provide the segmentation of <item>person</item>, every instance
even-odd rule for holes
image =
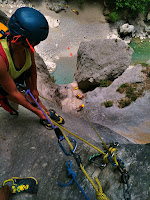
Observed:
[[[40,123],[44,125],[46,128],[51,129],[51,125],[46,118],[43,113],[28,96],[30,102],[26,99],[22,92],[18,90],[17,84],[26,84],[27,88],[29,88],[32,94],[39,104],[42,109],[44,109],[47,114],[48,115],[59,124],[65,124],[64,119],[55,112],[55,110],[48,110],[42,103],[39,97],[39,93],[37,87],[37,71],[34,56],[34,47],[47,38],[49,31],[49,26],[47,21],[43,14],[35,9],[27,7],[22,7],[17,9],[10,19],[8,25],[9,32],[5,38],[0,41],[0,105],[11,114],[18,114],[18,112],[10,105],[10,101],[21,105],[33,112],[40,118]],[[2,55],[5,53],[6,58]]]
[[[25,192],[33,194],[37,194],[38,190],[38,181],[33,177],[19,178],[21,177],[12,177],[12,178],[5,181],[4,181],[3,185],[0,189],[0,200],[9,200],[12,194],[17,194],[23,192]]]

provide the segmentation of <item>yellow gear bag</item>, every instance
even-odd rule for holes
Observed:
[[[8,29],[4,24],[0,22],[0,39],[4,38],[2,37],[6,35],[5,34],[8,30]]]

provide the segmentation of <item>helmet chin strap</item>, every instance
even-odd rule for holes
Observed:
[[[23,36],[19,35],[16,35],[18,36],[14,36],[12,41],[11,41],[13,44],[18,42],[16,41]],[[21,42],[17,43],[19,44],[20,43],[21,45]]]
[[[30,48],[33,52],[34,54],[35,52],[35,51],[31,44],[29,42],[27,38],[26,37],[26,42],[27,42]]]
[[[10,41],[14,44],[15,43],[20,44],[22,43],[20,42],[17,43],[17,40],[23,36],[19,35],[16,35],[18,36],[14,36],[12,41]],[[34,54],[35,52],[35,51],[31,44],[30,43],[26,37],[26,41],[30,48],[33,52]]]

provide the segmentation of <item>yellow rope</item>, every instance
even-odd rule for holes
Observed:
[[[75,137],[83,141],[94,148],[95,149],[104,155],[107,153],[105,153],[90,143],[84,139],[73,133],[62,126],[58,124],[50,118],[51,122],[55,125],[69,133]]]
[[[75,137],[81,140],[89,145],[104,155],[103,159],[106,163],[110,162],[108,160],[108,154],[109,156],[108,152],[107,155],[106,153],[102,151],[98,148],[90,143],[84,139],[73,133],[57,123],[50,118],[51,122],[56,126],[57,126],[62,129],[69,133]],[[114,153],[115,150],[116,152],[116,148],[110,147],[108,150],[108,151],[111,155],[113,154],[113,156],[112,160],[114,161],[112,162],[115,162],[117,166],[119,165],[116,158],[116,154],[114,154],[113,153]],[[67,137],[67,139],[65,138],[67,141],[68,139]]]
[[[87,120],[91,126],[98,136],[107,150],[108,150],[108,148],[106,144],[100,136],[96,129],[95,128],[90,121],[87,116],[82,109],[82,112],[84,116]]]
[[[59,127],[72,135],[77,138],[81,140],[89,145],[104,155],[103,159],[106,163],[110,162],[108,160],[108,152],[107,154],[102,151],[87,141],[73,133],[65,128],[54,121],[48,116],[53,123],[55,125]],[[112,147],[110,148],[108,148],[106,144],[101,137],[95,128],[90,121],[87,116],[84,112],[83,110],[82,112],[83,114],[89,123],[100,139],[107,150],[111,155],[115,152],[113,151],[116,151],[116,149]],[[116,154],[113,155],[113,160],[116,164],[117,166],[119,165],[117,161]],[[53,103],[52,101],[42,96],[40,96],[40,97]],[[65,140],[66,139],[68,143],[70,142],[68,138],[66,136]]]
[[[85,170],[82,164],[80,162],[80,167],[83,172],[92,185],[96,192],[96,196],[97,200],[109,200],[105,194],[103,193],[102,188],[99,181],[97,177],[95,177],[95,180],[98,186],[98,189],[97,187],[90,177]],[[48,116],[52,123],[62,129],[61,130],[61,131],[64,137],[68,143],[72,151],[73,149],[73,147],[70,141],[66,135],[63,130],[64,130],[69,133],[81,140],[88,144],[98,151],[102,153],[104,155],[104,159],[107,160],[108,160],[108,153],[107,154],[100,150],[96,147],[87,141],[73,133],[65,128],[54,121]],[[116,149],[112,147],[109,148],[109,150],[107,146],[106,146],[109,153],[110,152],[112,155]],[[100,138],[104,145],[106,145],[100,136],[99,135],[98,133],[91,123],[90,123]],[[119,165],[116,158],[116,156],[114,153],[114,160],[118,167],[118,165]]]
[[[109,200],[105,194],[103,193],[102,188],[99,181],[97,177],[95,177],[96,183],[97,181],[98,189],[97,187],[92,180],[85,170],[82,164],[80,162],[80,167],[83,172],[88,179],[92,185],[96,192],[96,196],[97,200]],[[64,137],[67,141],[71,149],[72,151],[73,149],[73,147],[71,143],[67,137],[63,130],[61,130]]]
[[[53,101],[44,97],[40,95],[39,94],[40,97],[56,105],[59,105],[61,108],[61,104],[57,103],[56,103]]]

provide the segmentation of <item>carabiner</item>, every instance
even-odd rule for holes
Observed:
[[[99,167],[100,169],[104,169],[105,168],[107,164],[106,163],[103,159],[103,154],[99,153],[97,154],[93,154],[93,155],[89,157],[88,161],[91,163],[93,163]]]
[[[76,150],[77,148],[77,144],[75,140],[69,137],[68,136],[69,141],[74,143],[74,147],[72,151],[71,151],[69,154],[61,143],[62,139],[61,141],[59,138],[58,143],[62,150],[67,156],[71,156]]]

